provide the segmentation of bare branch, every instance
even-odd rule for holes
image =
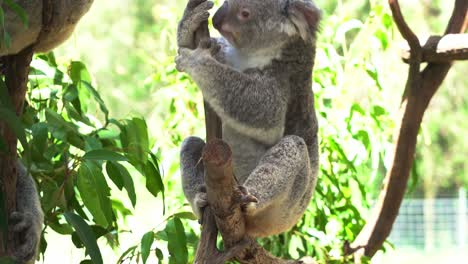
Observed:
[[[421,48],[420,43],[418,38],[411,29],[406,22],[402,14],[399,4],[398,0],[389,0],[389,4],[392,12],[394,21],[396,24],[400,32],[403,37],[408,43],[411,49],[411,50],[415,51]]]
[[[446,29],[445,34],[451,34],[462,33],[466,31],[468,26],[468,1],[466,0],[456,0],[454,9],[453,10],[450,20]]]
[[[347,250],[350,254],[355,252],[358,259],[363,255],[371,257],[380,249],[389,235],[401,205],[414,159],[418,134],[424,114],[431,100],[445,78],[451,67],[452,63],[429,63],[423,72],[419,72],[421,60],[414,60],[414,51],[416,39],[402,19],[397,1],[389,0],[395,20],[400,30],[411,47],[412,57],[402,110],[402,117],[395,142],[395,147],[393,163],[385,178],[383,189],[368,221],[355,240]],[[466,8],[467,0],[457,0],[452,17],[447,28],[447,33],[458,33],[466,28],[467,15]]]
[[[422,48],[422,62],[439,63],[444,63],[451,62],[457,60],[468,60],[468,34],[450,34],[443,36],[432,36],[428,38],[426,42]],[[409,47],[405,47],[402,51],[402,57],[405,63],[409,63],[411,55]]]

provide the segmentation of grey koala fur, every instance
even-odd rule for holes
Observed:
[[[28,174],[24,166],[19,161],[17,164],[18,173],[16,190],[17,194],[16,200],[17,210],[10,215],[10,226],[14,232],[15,242],[13,249],[13,256],[18,263],[34,263],[37,255],[43,226],[43,215],[35,183],[30,174]]]
[[[26,28],[18,15],[5,4],[1,4],[5,14],[5,31],[11,36],[11,45],[7,48],[3,43],[0,47],[0,56],[15,54],[19,52],[30,45],[35,43],[42,29],[42,12],[43,0],[18,0],[13,1],[23,8],[28,18],[29,23]],[[74,30],[77,23],[84,14],[88,11],[94,0],[53,0],[53,16],[50,34],[35,47],[35,52],[46,52],[58,46],[70,37]]]
[[[223,121],[223,139],[232,147],[234,172],[238,181],[246,190],[245,194],[255,196],[259,202],[245,204],[246,233],[253,237],[262,237],[280,233],[289,229],[299,220],[308,205],[317,181],[318,167],[318,147],[317,132],[318,128],[311,85],[312,70],[315,53],[315,37],[321,13],[310,0],[227,0],[213,18],[213,24],[224,38],[202,41],[196,50],[189,49],[196,29],[207,17],[212,4],[204,0],[191,0],[179,25],[178,36],[179,54],[176,59],[177,69],[189,74],[202,91],[203,95]],[[203,165],[199,162],[204,143],[200,138],[190,137],[183,142],[181,149],[181,169],[183,190],[195,213],[200,217],[202,209],[207,203],[203,187]]]

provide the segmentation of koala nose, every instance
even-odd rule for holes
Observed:
[[[220,30],[222,26],[224,20],[228,12],[229,8],[228,2],[226,0],[223,4],[217,11],[213,17],[213,26],[218,30]]]

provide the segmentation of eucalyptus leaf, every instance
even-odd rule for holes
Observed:
[[[141,243],[141,253],[143,261],[143,263],[146,263],[150,253],[151,247],[154,241],[154,232],[150,231],[151,232],[147,232],[142,238]]]
[[[67,221],[73,226],[84,245],[85,245],[87,252],[90,256],[94,264],[102,264],[103,262],[102,256],[99,248],[97,244],[96,238],[89,225],[79,216],[75,214],[67,211],[64,215]]]
[[[93,150],[89,152],[86,153],[83,157],[84,160],[98,160],[117,161],[127,161],[129,160],[125,157],[115,152],[109,150],[103,149],[99,149],[101,150]]]

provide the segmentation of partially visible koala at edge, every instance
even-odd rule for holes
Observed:
[[[42,232],[44,218],[34,180],[27,172],[26,168],[18,161],[17,164],[18,175],[17,179],[16,196],[17,210],[11,214],[9,220],[14,236],[13,257],[16,262],[23,264],[30,264],[34,263],[37,256]]]
[[[224,37],[201,42],[197,49],[188,49],[194,40],[194,33],[209,16],[208,10],[212,8],[213,3],[205,0],[190,0],[178,28],[179,53],[176,59],[177,70],[188,73],[200,88],[204,98],[220,117],[223,123],[223,139],[232,147],[234,172],[239,183],[246,202],[243,206],[246,222],[246,234],[252,237],[264,237],[284,232],[296,224],[308,206],[317,181],[319,159],[317,134],[318,125],[314,107],[314,98],[312,90],[312,69],[314,64],[316,35],[321,13],[311,0],[226,0],[213,17],[213,25]],[[199,161],[205,142],[198,137],[189,137],[182,143],[180,156],[183,191],[197,216],[201,217],[203,207],[207,205],[204,183],[204,167]],[[256,197],[256,202],[249,197]]]
[[[1,4],[5,14],[5,27],[4,31],[10,35],[11,41],[10,46],[0,45],[0,56],[16,54],[36,41],[42,29],[42,10],[43,0],[16,0],[14,2],[23,8],[28,18],[28,26],[24,25],[20,17],[10,8],[5,4]],[[35,52],[46,52],[51,50],[61,44],[70,37],[74,30],[76,25],[82,16],[88,12],[94,0],[53,0],[53,18],[51,28],[51,34],[35,47]],[[2,34],[0,34],[1,39],[3,39]]]

